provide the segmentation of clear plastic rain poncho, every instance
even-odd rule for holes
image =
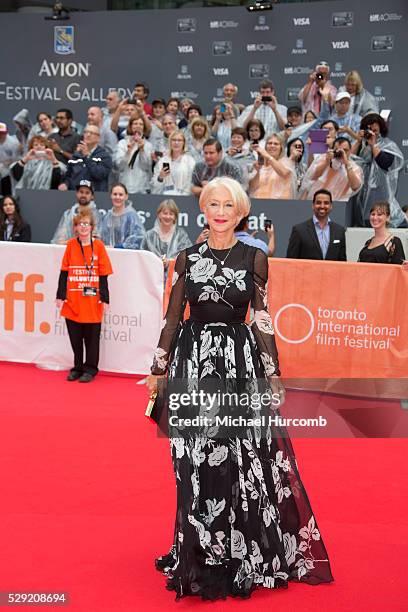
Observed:
[[[385,200],[389,202],[391,214],[390,225],[395,228],[406,222],[406,218],[396,197],[398,182],[398,175],[404,164],[404,158],[402,153],[394,141],[386,137],[379,137],[376,142],[381,151],[392,154],[394,158],[392,165],[387,170],[383,170],[374,160],[370,146],[363,144],[358,158],[364,174],[364,184],[362,189],[354,199],[356,219],[358,225],[364,226],[369,217],[370,209],[375,202]]]
[[[156,254],[159,258],[165,256],[169,259],[174,259],[182,250],[191,246],[192,244],[187,232],[183,228],[176,226],[169,243],[162,241],[160,237],[160,223],[157,218],[153,228],[147,231],[142,243],[141,248]]]
[[[71,238],[75,237],[73,223],[74,217],[78,214],[80,210],[84,210],[85,206],[80,207],[78,203],[76,203],[69,209],[64,212],[61,218],[53,237],[51,241],[52,244],[64,244]],[[100,233],[101,222],[106,213],[106,211],[102,209],[97,209],[95,202],[91,201],[87,206],[87,208],[92,214],[95,222],[95,226],[93,232],[93,238],[100,238],[101,234]]]
[[[123,212],[117,214],[114,207],[106,213],[102,220],[100,229],[101,233],[101,239],[105,245],[118,248],[135,249],[140,249],[142,241],[146,234],[143,224],[139,215],[129,201]]]
[[[26,189],[47,190],[51,188],[53,169],[53,165],[51,161],[47,159],[31,159],[24,164],[24,172],[22,176],[15,185],[15,189]],[[66,167],[62,162],[58,162],[58,165],[61,171],[61,180],[66,171]]]
[[[360,190],[363,183],[363,173],[356,156],[351,155],[348,162],[352,167],[353,171],[360,177],[360,186],[357,190],[353,191],[350,184],[345,166],[337,160],[333,159],[330,166],[326,167],[322,173],[318,178],[313,179],[316,170],[324,161],[326,154],[318,154],[305,174],[303,178],[300,190],[300,199],[313,199],[315,192],[320,189],[326,189],[331,191],[333,201],[346,201]]]

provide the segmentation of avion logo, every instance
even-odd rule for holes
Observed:
[[[15,302],[20,301],[24,302],[24,331],[32,333],[35,329],[35,303],[44,301],[44,294],[36,291],[36,285],[44,282],[44,276],[40,274],[29,274],[24,278],[23,274],[16,272],[10,272],[4,278],[4,288],[0,290],[0,300],[3,300],[4,306],[4,315],[3,322],[4,330],[9,331],[14,331],[15,307]],[[49,322],[41,322],[38,329],[44,334],[48,334],[51,328]],[[16,290],[16,283],[24,283],[23,288]]]

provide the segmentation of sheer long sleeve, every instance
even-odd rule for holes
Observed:
[[[251,304],[253,308],[253,319],[250,324],[257,344],[267,377],[272,376],[280,376],[278,353],[275,341],[274,331],[271,318],[267,309],[267,291],[268,269],[268,258],[261,250],[257,250],[254,260],[254,292],[252,298]]]
[[[161,333],[157,348],[155,352],[151,373],[155,375],[161,375],[166,373],[174,339],[177,332],[182,321],[186,302],[185,289],[186,250],[184,250],[177,257],[173,274],[173,284],[168,306],[164,321],[164,326]]]

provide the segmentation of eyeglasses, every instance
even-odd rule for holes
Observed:
[[[80,227],[86,228],[91,226],[91,224],[87,222],[81,222],[77,225]]]
[[[97,132],[93,130],[85,129],[83,133],[86,134],[86,133],[90,134],[97,135],[99,136],[99,132]]]

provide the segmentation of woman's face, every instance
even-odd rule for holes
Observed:
[[[144,124],[142,119],[141,118],[137,118],[132,121],[130,129],[132,134],[138,133],[143,136],[144,128]]]
[[[380,134],[380,127],[379,123],[375,122],[374,122],[369,125],[368,124],[368,129],[372,131],[376,136],[379,136]]]
[[[345,85],[347,92],[352,96],[356,95],[357,91],[357,83],[354,78],[350,78],[346,80]]]
[[[44,132],[49,133],[52,129],[52,120],[45,114],[40,114],[38,120],[38,122],[41,128]]]
[[[13,215],[15,212],[15,205],[13,201],[9,197],[5,197],[2,205],[4,213],[8,216]]]
[[[242,148],[244,145],[245,141],[244,137],[240,134],[233,134],[231,137],[231,143],[234,148],[238,149],[242,149]]]
[[[153,106],[153,117],[157,119],[160,119],[165,113],[165,106],[162,104],[155,104],[157,105]]]
[[[203,138],[206,130],[205,131],[205,126],[201,124],[196,124],[193,129],[193,136],[198,139],[199,139]]]
[[[170,138],[170,149],[172,153],[180,154],[183,153],[184,146],[185,142],[183,137],[181,134],[177,134]]]
[[[167,112],[172,114],[175,115],[177,114],[178,110],[178,105],[177,101],[170,101],[167,106]]]
[[[190,101],[184,100],[180,103],[180,109],[184,115],[185,114],[186,114],[188,110],[191,105]]]
[[[273,137],[269,139],[268,140],[266,144],[266,150],[270,155],[276,159],[280,157],[282,149],[282,146],[280,142],[277,138]]]
[[[125,190],[121,187],[119,186],[115,186],[117,187],[114,187],[111,193],[111,198],[112,204],[114,208],[119,208],[123,206],[127,199],[128,195]]]
[[[188,119],[190,122],[195,118],[200,116],[199,111],[196,109],[190,109],[188,113]]]
[[[45,145],[41,142],[37,140],[36,140],[32,143],[32,147],[31,148],[35,151],[45,151]]]
[[[205,215],[211,231],[226,238],[230,234],[232,240],[235,228],[238,224],[241,218],[238,212],[237,205],[233,200],[229,191],[224,187],[220,187],[210,193],[204,208]]]
[[[312,112],[310,111],[308,111],[305,116],[305,123],[308,123],[314,121],[316,118]]]
[[[83,217],[80,222],[80,223],[75,226],[76,231],[78,236],[81,240],[86,240],[90,238],[92,230],[91,219],[92,218],[87,217]]]
[[[259,127],[260,126],[254,125],[250,127],[248,132],[250,140],[260,140],[261,138],[261,131]]]
[[[383,209],[378,208],[374,208],[370,214],[370,223],[373,229],[380,229],[386,226],[390,219],[390,218]]]
[[[176,215],[171,211],[169,207],[165,206],[158,214],[158,218],[160,223],[164,228],[168,229],[173,226],[176,222]]]

